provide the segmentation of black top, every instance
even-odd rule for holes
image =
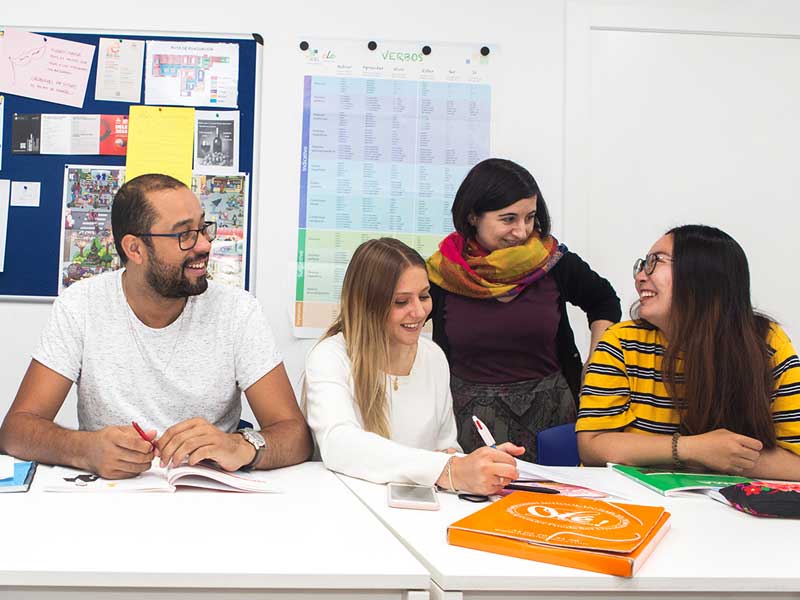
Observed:
[[[606,320],[616,323],[621,319],[620,301],[610,283],[595,272],[576,254],[568,251],[558,262],[549,273],[556,283],[559,293],[559,307],[561,316],[556,335],[557,352],[562,371],[577,402],[581,379],[582,361],[574,340],[574,335],[569,323],[565,302],[578,306],[586,313],[589,324],[598,320]],[[450,348],[445,329],[445,296],[451,293],[432,283],[431,288],[433,307],[430,317],[433,322],[433,339],[443,350],[449,361],[450,355]]]

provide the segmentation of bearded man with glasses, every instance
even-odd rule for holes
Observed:
[[[133,477],[149,469],[154,456],[159,456],[161,466],[212,460],[225,470],[275,468],[305,461],[311,453],[310,435],[287,376],[271,330],[256,299],[246,291],[208,281],[207,266],[217,224],[206,220],[198,198],[181,182],[167,175],[150,174],[137,177],[121,187],[112,206],[112,227],[116,248],[125,269],[90,278],[68,287],[54,303],[51,318],[0,431],[0,451],[25,459],[77,467],[110,479]],[[62,428],[53,421],[74,381],[77,385],[79,431]],[[238,429],[243,391],[261,429]],[[141,433],[134,428],[133,421],[143,424]]]

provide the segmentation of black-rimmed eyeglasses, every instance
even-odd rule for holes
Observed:
[[[130,234],[140,237],[171,237],[177,239],[179,246],[182,251],[187,251],[193,249],[197,242],[200,232],[204,235],[209,242],[213,241],[216,237],[217,229],[217,223],[212,221],[205,221],[202,227],[195,229],[191,229],[176,233],[136,233]]]
[[[652,274],[659,262],[670,262],[674,259],[668,255],[659,253],[652,253],[647,255],[644,259],[640,258],[636,260],[633,266],[633,275],[634,279],[643,269],[647,276]]]

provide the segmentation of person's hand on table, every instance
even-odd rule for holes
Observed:
[[[680,459],[693,465],[700,465],[717,472],[735,474],[742,473],[752,468],[758,460],[763,445],[759,440],[735,433],[725,429],[717,429],[703,434],[682,436],[678,439],[678,454]]]
[[[106,479],[122,479],[134,477],[150,469],[152,461],[155,456],[153,445],[143,440],[132,426],[108,426],[92,433],[86,453],[89,470]],[[147,431],[147,435],[152,438],[156,435],[156,431]]]
[[[251,462],[256,454],[256,449],[239,434],[224,432],[204,419],[197,417],[179,423],[171,427],[155,442],[160,454],[162,467],[169,465],[178,466],[186,461],[192,466],[204,460],[213,460],[225,471],[234,471]]]
[[[453,483],[458,490],[483,495],[489,495],[496,494],[510,482],[518,478],[518,473],[514,457],[524,453],[525,449],[506,441],[495,448],[484,446],[463,457],[452,457],[451,474]]]

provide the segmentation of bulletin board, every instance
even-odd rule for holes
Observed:
[[[256,216],[258,187],[254,167],[257,162],[257,146],[259,138],[260,70],[263,40],[258,34],[193,36],[185,34],[110,31],[38,30],[31,28],[30,32],[93,45],[96,47],[83,106],[78,108],[0,92],[4,96],[2,160],[0,178],[21,182],[41,182],[39,207],[9,206],[6,240],[4,268],[0,275],[0,300],[51,300],[58,295],[59,285],[65,165],[103,165],[125,167],[126,156],[54,155],[50,154],[24,155],[12,153],[13,114],[128,114],[131,103],[94,100],[98,58],[97,48],[100,38],[118,38],[128,40],[140,40],[236,43],[239,47],[238,102],[239,120],[239,171],[247,174],[247,249],[244,267],[244,288],[252,289],[253,258],[255,254],[253,224],[257,222]],[[143,76],[141,99],[145,101],[145,80]],[[196,110],[214,110],[204,106]]]

